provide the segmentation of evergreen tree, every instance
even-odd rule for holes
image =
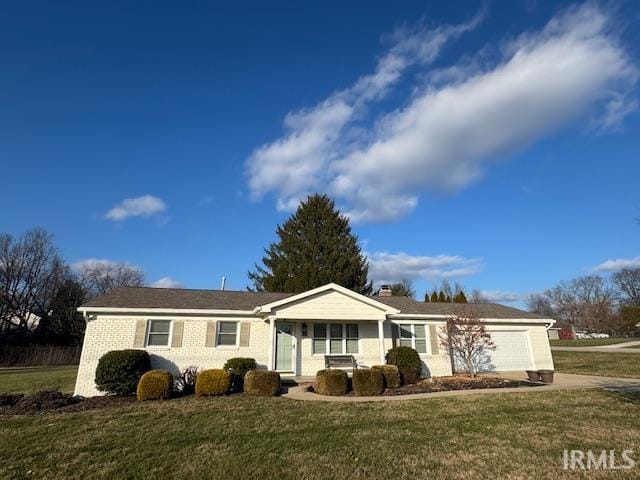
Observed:
[[[424,297],[424,301],[425,303],[429,303],[430,301],[430,295],[428,291],[426,291]]]
[[[438,295],[438,302],[445,303],[447,300],[444,292],[441,290]]]
[[[437,292],[434,290],[431,295],[431,302],[436,303],[439,301]]]
[[[459,293],[454,296],[453,301],[455,303],[468,303],[468,302],[465,295],[463,291],[461,290]]]
[[[337,210],[333,201],[325,195],[314,194],[302,202],[295,213],[275,230],[280,240],[265,249],[265,255],[262,259],[264,266],[256,265],[256,270],[249,273],[249,278],[253,283],[253,288],[258,291],[298,293],[332,282],[363,294],[371,294],[372,284],[367,280],[368,270],[368,263],[360,249],[356,235],[352,233],[348,219]]]

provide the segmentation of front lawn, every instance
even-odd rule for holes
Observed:
[[[67,366],[43,367],[7,368],[0,368],[0,393],[32,393],[41,390],[59,390],[64,393],[73,393],[78,368],[77,364]]]
[[[565,351],[552,351],[553,358],[556,371],[566,373],[609,376],[622,377],[640,378],[640,354],[632,353],[583,352]]]
[[[639,447],[640,398],[597,390],[488,394],[403,402],[357,403],[300,402],[279,398],[253,398],[242,395],[199,399],[191,397],[161,402],[148,402],[75,413],[6,417],[0,421],[0,478],[183,478],[200,480],[206,478],[245,479],[399,479],[436,478],[440,479],[517,478],[555,479],[563,475],[562,460],[563,449],[618,450]],[[591,472],[593,478],[633,478],[637,471]],[[583,478],[583,473],[577,474],[570,478]]]
[[[604,338],[600,339],[591,339],[569,340],[549,340],[550,346],[577,347],[589,347],[598,346],[609,345],[627,342],[635,340],[635,338]]]

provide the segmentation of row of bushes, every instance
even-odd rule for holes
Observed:
[[[257,364],[253,358],[233,358],[228,360],[222,369],[199,372],[197,367],[188,367],[175,379],[168,371],[160,370],[152,370],[149,355],[145,350],[128,349],[108,352],[100,358],[96,371],[96,385],[99,390],[110,394],[121,395],[132,395],[138,393],[142,387],[143,397],[151,394],[151,397],[164,398],[176,393],[187,394],[216,395],[220,391],[224,393],[246,391],[245,380],[249,372],[256,372]],[[263,380],[262,372],[251,376],[253,383],[248,388],[252,391],[264,391],[262,386],[255,387],[256,384],[272,385],[275,379]]]
[[[173,391],[173,377],[167,370],[150,370],[142,375],[137,386],[136,394],[139,401],[168,399],[172,397]],[[195,382],[195,390],[196,396],[220,396],[231,392],[233,374],[224,369],[208,369],[197,374]],[[249,370],[243,378],[243,388],[245,393],[256,396],[274,396],[279,393],[281,384],[280,376],[277,372],[258,370]]]
[[[351,385],[355,395],[360,396],[372,396],[381,394],[385,389],[393,389],[398,388],[404,384],[412,384],[417,382],[420,377],[421,361],[418,352],[409,347],[395,347],[386,354],[387,365],[375,365],[368,369],[355,369],[353,372]],[[338,396],[345,395],[349,389],[349,381],[347,373],[343,370],[325,369],[317,372],[315,389],[318,394],[332,396]]]

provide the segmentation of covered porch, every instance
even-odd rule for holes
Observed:
[[[361,320],[355,321],[283,319],[268,318],[270,335],[269,348],[269,369],[280,372],[283,378],[314,378],[317,371],[325,368],[329,357],[352,357],[358,367],[368,367],[385,362],[385,354],[391,344],[390,329],[385,320]],[[343,368],[350,371],[346,364]]]

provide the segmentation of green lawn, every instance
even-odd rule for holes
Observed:
[[[88,478],[283,479],[423,479],[529,478],[550,479],[561,478],[563,449],[620,450],[640,447],[640,398],[597,390],[567,391],[487,394],[416,401],[350,404],[293,401],[282,398],[253,398],[241,396],[150,402],[74,413],[13,417],[0,419],[0,478]],[[637,478],[638,471],[589,472],[589,478]],[[569,478],[584,478],[584,472],[575,472]]]
[[[583,352],[565,351],[552,351],[556,371],[566,373],[597,375],[640,378],[640,354],[632,353]]]
[[[551,346],[581,347],[587,347],[596,346],[609,345],[627,342],[635,340],[632,336],[631,338],[613,338],[593,339],[571,340],[549,340]]]
[[[73,393],[78,368],[77,364],[68,366],[44,367],[8,368],[0,368],[0,393],[32,393],[39,390],[52,389],[58,389],[62,392],[67,393]]]

